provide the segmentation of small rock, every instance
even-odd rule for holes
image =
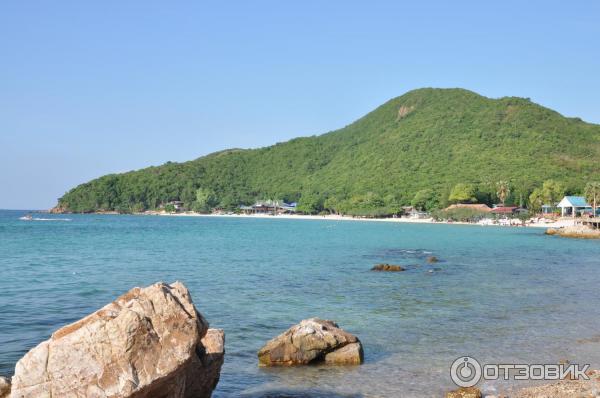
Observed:
[[[446,398],[481,398],[482,394],[479,388],[475,387],[462,387],[458,389],[451,391],[446,394]]]
[[[282,366],[303,365],[321,362],[328,364],[359,364],[363,362],[363,353],[361,341],[355,336],[342,330],[335,322],[316,318],[312,318],[302,321],[268,342],[258,352],[259,366]]]
[[[0,398],[7,398],[10,396],[11,388],[11,382],[9,378],[4,377],[0,376]]]
[[[399,265],[385,264],[377,264],[370,269],[373,271],[384,271],[393,272],[406,271],[404,270],[406,269]]]
[[[439,262],[439,259],[435,256],[428,256],[426,260],[427,262],[431,264],[431,263],[435,263]]]

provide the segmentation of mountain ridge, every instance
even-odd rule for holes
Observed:
[[[230,209],[258,199],[275,198],[300,202],[308,212],[325,210],[358,213],[366,209],[385,208],[410,203],[419,191],[430,190],[438,205],[443,205],[452,186],[458,183],[472,183],[492,201],[495,182],[508,179],[522,198],[548,178],[562,182],[570,192],[581,190],[586,181],[600,174],[600,125],[587,123],[578,118],[567,118],[555,111],[519,97],[488,98],[466,89],[421,88],[391,99],[345,127],[316,136],[300,137],[266,147],[254,149],[226,149],[183,163],[168,163],[125,173],[107,175],[75,187],[59,199],[58,207],[68,211],[85,212],[102,210],[128,212],[155,208],[171,200],[181,200],[191,209],[197,201],[198,190],[205,190],[214,196],[213,205]]]

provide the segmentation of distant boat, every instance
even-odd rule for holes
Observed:
[[[31,221],[33,220],[33,218],[31,214],[26,214],[26,215],[19,218],[20,220]]]

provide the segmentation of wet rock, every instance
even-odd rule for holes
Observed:
[[[171,284],[160,283],[144,288],[134,288],[101,309],[76,322],[54,332],[49,340],[43,342],[31,350],[17,363],[11,393],[16,397],[76,397],[147,398],[154,397],[169,398],[210,397],[218,381],[224,354],[224,335],[222,331],[208,328],[208,323],[196,310],[186,287],[178,282]]]
[[[439,259],[435,256],[428,256],[426,259],[427,263],[431,263],[430,264],[439,262]]]
[[[475,387],[462,387],[458,389],[451,391],[446,394],[446,398],[481,398],[482,394],[479,388]]]
[[[399,265],[385,264],[377,264],[370,269],[373,271],[384,271],[393,272],[406,271],[404,270],[406,269]]]
[[[334,365],[359,364],[363,362],[363,351],[361,342],[357,337],[343,330],[333,321],[311,318],[300,322],[270,341],[258,351],[259,366],[281,366],[304,365],[322,362]]]
[[[325,355],[324,361],[326,364],[341,365],[358,365],[362,363],[363,357],[363,350],[362,346],[360,342],[355,342],[342,347]]]
[[[0,376],[0,398],[7,398],[10,396],[11,390],[11,382],[9,378],[4,377]]]

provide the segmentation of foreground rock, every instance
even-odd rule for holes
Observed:
[[[446,398],[481,398],[482,394],[478,387],[462,387],[458,389],[451,391],[446,394]]]
[[[208,328],[208,323],[196,310],[186,287],[178,282],[171,284],[158,283],[145,288],[135,288],[101,309],[82,319],[55,332],[49,340],[43,342],[31,350],[17,363],[12,388],[12,397],[105,397],[118,398],[125,397],[146,398],[155,397],[166,398],[209,397],[218,382],[224,355],[224,332]]]
[[[10,395],[11,390],[11,386],[10,379],[0,376],[0,398],[8,398]]]
[[[406,271],[404,270],[406,269],[399,265],[385,264],[377,264],[370,269],[373,271],[382,271],[395,272]]]
[[[556,228],[548,228],[545,233],[548,235],[556,235],[564,237],[576,238],[591,239],[600,239],[600,230],[591,228],[586,226],[568,226],[570,227]]]
[[[332,321],[312,318],[303,321],[271,340],[258,351],[259,366],[281,366],[304,365],[322,362],[327,364],[338,365],[355,365],[363,363],[363,349],[360,340],[355,336],[340,329],[338,325]]]

